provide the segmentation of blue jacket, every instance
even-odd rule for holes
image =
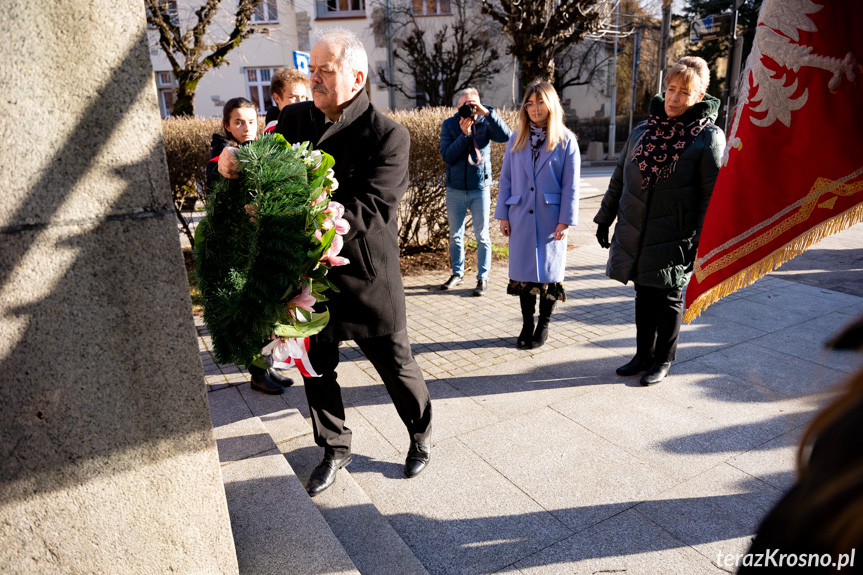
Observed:
[[[478,115],[470,137],[464,135],[459,124],[460,117],[457,113],[452,117],[446,119],[442,124],[440,140],[440,150],[446,165],[446,185],[459,190],[471,190],[490,187],[492,177],[490,143],[492,141],[503,143],[508,141],[512,131],[491,106],[487,108],[490,112],[489,116]],[[482,162],[477,165],[471,165],[468,161],[469,144],[473,138],[482,157]]]
[[[509,279],[517,281],[544,283],[563,282],[565,273],[567,241],[553,239],[555,229],[559,223],[575,226],[578,220],[580,164],[580,153],[575,136],[567,130],[564,140],[549,153],[543,144],[535,167],[529,143],[517,153],[512,148],[517,135],[511,137],[506,150],[501,171],[497,202],[494,217],[499,220],[508,220],[510,225],[509,250]]]

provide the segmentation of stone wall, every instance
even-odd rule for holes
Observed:
[[[10,0],[0,16],[0,32],[7,46],[0,58],[3,101],[0,112],[4,167],[0,185],[3,201],[0,220],[0,562],[5,574],[64,573],[237,573],[237,564],[196,342],[189,297],[169,191],[153,75],[147,50],[143,3],[139,0]]]

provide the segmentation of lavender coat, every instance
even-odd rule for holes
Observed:
[[[553,241],[555,227],[561,222],[570,226],[577,225],[580,169],[580,153],[575,136],[567,130],[564,140],[551,152],[542,147],[535,170],[529,143],[517,153],[511,150],[518,133],[512,135],[507,146],[501,171],[498,197],[494,217],[499,220],[509,220],[511,234],[509,238],[509,276],[511,280],[544,283],[562,282],[564,278],[567,248],[567,241]]]

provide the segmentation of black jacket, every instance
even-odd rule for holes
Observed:
[[[644,286],[660,288],[678,288],[687,285],[691,275],[702,225],[720,166],[725,144],[725,135],[713,122],[718,112],[719,100],[708,95],[685,114],[693,119],[706,118],[711,120],[681,156],[673,174],[668,178],[659,182],[645,194],[641,190],[642,179],[639,167],[630,157],[647,126],[645,121],[634,128],[621,154],[599,211],[594,219],[595,223],[609,226],[617,219],[606,271],[608,276],[624,283],[631,281]],[[663,96],[655,96],[650,106],[650,113],[665,117]]]
[[[381,114],[370,103],[365,93],[361,91],[343,112],[339,122],[327,125],[324,114],[310,101],[283,107],[276,131],[292,143],[310,141],[314,147],[330,154],[335,160],[334,171],[338,186],[332,198],[345,206],[345,218],[352,228],[344,237],[345,243],[340,255],[349,259],[349,264],[331,269],[327,277],[341,290],[338,294],[332,290],[325,292],[330,301],[318,305],[327,307],[331,314],[329,325],[317,336],[320,341],[334,341],[369,338],[392,334],[406,327],[405,296],[400,272],[397,227],[398,206],[407,189],[410,139],[407,129]]]
[[[206,177],[205,182],[205,193],[208,197],[212,191],[218,174],[218,158],[225,147],[236,146],[234,142],[219,134],[213,134],[212,137],[209,155],[209,160],[205,168]]]

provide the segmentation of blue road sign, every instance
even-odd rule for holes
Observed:
[[[711,40],[729,35],[731,27],[731,14],[720,14],[718,15],[710,15],[698,20],[691,21],[690,31],[690,42],[698,42],[704,40]]]
[[[296,69],[302,71],[304,74],[309,75],[309,70],[310,54],[305,52],[295,51],[293,53],[294,65]]]

